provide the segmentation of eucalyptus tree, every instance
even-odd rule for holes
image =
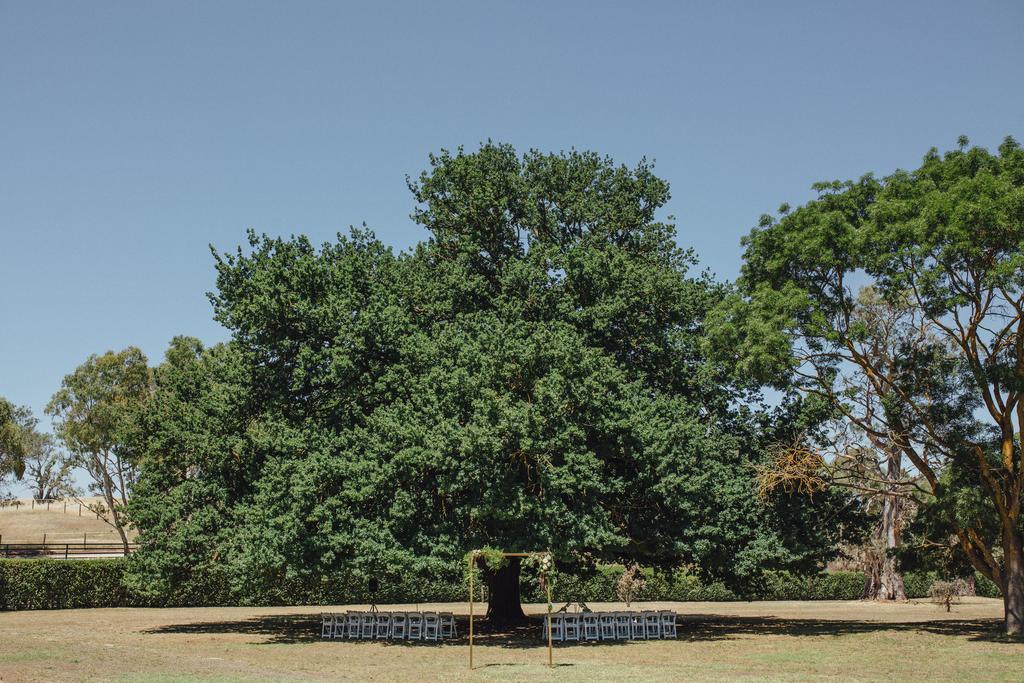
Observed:
[[[46,500],[66,497],[75,493],[75,488],[72,476],[76,460],[60,448],[55,438],[50,434],[33,429],[27,437],[24,460],[25,468],[23,477],[31,488],[33,497],[38,500]]]
[[[12,474],[18,479],[25,481],[35,499],[46,499],[58,497],[74,491],[71,473],[75,463],[67,453],[59,449],[53,435],[39,431],[37,419],[28,407],[15,407],[0,397],[0,480]]]
[[[867,175],[855,181],[819,183],[818,198],[793,211],[784,206],[779,218],[766,217],[747,239],[739,295],[722,307],[715,326],[719,348],[732,348],[739,371],[797,386],[828,398],[855,423],[858,419],[843,385],[863,384],[880,400],[871,421],[859,421],[865,431],[899,451],[930,494],[926,505],[942,509],[960,548],[973,567],[1000,587],[1004,599],[1006,632],[1018,635],[1024,632],[1024,558],[1021,524],[1022,469],[1019,436],[1024,413],[1024,150],[1008,137],[994,154],[961,140],[959,148],[941,155],[933,148],[915,171],[898,171],[882,179]],[[879,298],[901,310],[900,329],[909,336],[888,349],[878,349],[876,329],[857,317],[857,285],[870,285]]]
[[[101,355],[93,355],[63,379],[61,388],[51,398],[46,410],[54,419],[56,434],[69,451],[75,465],[83,469],[90,479],[89,489],[103,498],[103,505],[91,504],[90,508],[118,532],[127,554],[128,548],[128,522],[124,515],[137,474],[137,446],[140,442],[136,429],[139,413],[151,393],[151,374],[145,355],[136,347],[129,347],[119,352],[109,351]]]
[[[866,510],[876,521],[868,541],[851,549],[865,574],[864,599],[905,600],[906,594],[902,576],[897,564],[904,527],[917,510],[916,502],[922,493],[920,473],[912,467],[906,468],[906,459],[899,445],[901,434],[891,428],[886,419],[894,397],[889,386],[876,387],[871,376],[857,371],[838,374],[832,383],[805,385],[806,390],[832,405],[840,406],[836,417],[818,440],[818,448],[830,452],[828,472],[831,483],[845,486],[864,500]],[[901,372],[900,366],[935,349],[940,342],[921,321],[905,298],[888,302],[869,286],[859,290],[851,316],[851,325],[860,331],[860,350],[873,365],[884,368],[892,375]]]
[[[0,397],[0,479],[13,474],[17,479],[24,475],[25,435],[23,421],[25,411],[13,405],[4,398]]]

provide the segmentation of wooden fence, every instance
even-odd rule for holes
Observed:
[[[90,503],[84,503],[77,499],[30,499],[26,502],[19,499],[0,500],[0,509],[10,509],[16,511],[55,511],[80,516],[94,516],[98,519],[102,518],[100,514],[89,507]]]
[[[0,548],[0,557],[8,558],[91,559],[117,557],[122,557],[126,554],[124,545],[120,543],[1,543]],[[138,545],[131,542],[128,546],[128,553],[137,549]]]

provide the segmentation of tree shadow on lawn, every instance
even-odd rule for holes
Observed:
[[[266,615],[243,620],[228,620],[166,625],[143,630],[144,634],[234,634],[260,636],[264,638],[253,644],[296,644],[329,641],[321,637],[321,618],[318,614]],[[529,623],[497,626],[488,624],[486,619],[474,619],[474,645],[523,649],[547,646],[547,641],[541,632],[541,620],[533,620]],[[435,647],[442,645],[468,645],[468,618],[459,617],[456,621],[457,638],[440,641],[372,640],[385,646],[402,648]],[[357,644],[366,641],[360,640],[339,639],[328,642]],[[626,642],[611,642],[604,645],[618,645]]]
[[[848,620],[798,619],[767,617],[738,617],[709,614],[681,615],[678,628],[680,641],[699,642],[725,640],[743,636],[836,636],[887,631],[902,632],[920,632],[987,642],[1021,642],[1008,640],[1002,632],[1002,621],[998,619],[940,620],[917,622],[887,622]],[[145,630],[146,634],[236,634],[258,636],[264,638],[253,644],[301,644],[321,641],[321,620],[318,614],[266,615],[244,620],[230,620],[167,625]],[[511,627],[493,627],[484,619],[474,620],[474,643],[478,645],[522,649],[546,647],[546,639],[541,631],[540,621]],[[409,648],[468,644],[468,619],[458,618],[457,623],[458,638],[441,641],[377,641],[388,647]],[[600,641],[602,642],[555,643],[556,647],[620,646],[639,641]],[[339,640],[334,642],[358,643],[363,641]]]
[[[1002,620],[993,619],[938,620],[914,622],[898,622],[760,617],[738,617],[709,614],[686,615],[679,623],[679,638],[691,641],[710,641],[731,639],[742,635],[789,636],[837,636],[888,631],[926,633],[954,637],[962,637],[974,641],[999,642],[1020,642],[1007,639],[1002,630]]]
[[[300,614],[296,615],[263,615],[247,619],[170,624],[142,630],[146,634],[235,634],[267,637],[260,643],[293,644],[316,642],[320,640],[321,620],[319,614]]]

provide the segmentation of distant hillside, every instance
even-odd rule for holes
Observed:
[[[83,508],[79,517],[79,503],[72,500],[67,501],[66,509],[63,501],[52,502],[48,511],[45,504],[36,504],[33,510],[30,499],[20,499],[21,506],[8,505],[0,508],[0,540],[4,543],[42,543],[45,534],[47,543],[81,543],[85,541],[92,543],[119,543],[120,539],[115,530],[94,514]],[[98,499],[84,498],[88,503]]]

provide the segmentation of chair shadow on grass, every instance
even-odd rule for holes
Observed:
[[[989,642],[1021,642],[1008,640],[1001,631],[1002,621],[997,619],[938,620],[918,622],[890,622],[762,617],[740,617],[711,614],[680,615],[677,640],[681,642],[700,642],[725,640],[746,636],[838,636],[888,631],[901,632],[917,632]],[[261,637],[255,644],[298,644],[320,642],[357,645],[368,641],[350,640],[323,641],[320,634],[321,621],[318,613],[289,615],[264,615],[242,620],[228,620],[166,625],[142,631],[148,634],[241,634]],[[492,628],[485,619],[475,620],[474,644],[481,646],[526,649],[547,647],[538,621],[510,628]],[[408,648],[468,645],[468,620],[460,617],[457,621],[457,638],[441,641],[372,641],[388,647]],[[639,641],[601,641],[603,642],[556,643],[555,648],[622,646]]]

